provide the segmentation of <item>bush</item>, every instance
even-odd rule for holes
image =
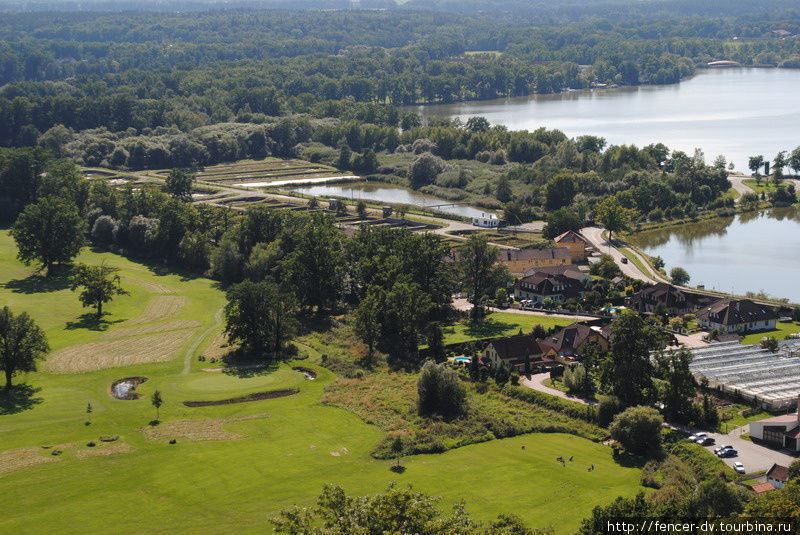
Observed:
[[[90,447],[94,447],[96,446],[95,442],[91,441],[86,444],[86,446],[92,448]]]
[[[428,416],[439,415],[445,418],[452,418],[463,414],[466,397],[466,392],[456,372],[442,365],[438,365],[428,360],[422,367],[417,385],[418,397],[417,407],[419,415]]]
[[[637,406],[626,409],[615,417],[610,427],[611,436],[621,444],[629,452],[640,455],[652,455],[660,451],[661,441],[661,429],[663,422],[663,418],[657,410],[646,406]]]
[[[95,221],[91,232],[93,239],[102,244],[109,245],[115,242],[119,226],[119,223],[113,218],[107,215],[100,215]]]
[[[600,402],[598,406],[598,412],[597,416],[598,424],[602,427],[608,427],[616,415],[620,413],[623,409],[621,402],[615,397],[604,397]]]

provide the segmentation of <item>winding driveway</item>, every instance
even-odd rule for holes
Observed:
[[[520,384],[528,388],[547,394],[586,405],[596,405],[596,402],[587,402],[587,401],[577,397],[571,396],[559,390],[547,386],[543,383],[545,380],[550,378],[550,374],[546,372],[544,373],[530,375],[530,379],[524,375],[520,377]]]

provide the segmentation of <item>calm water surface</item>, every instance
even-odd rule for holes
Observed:
[[[502,124],[513,130],[525,129],[532,130],[542,126],[559,129],[571,137],[586,134],[604,137],[609,144],[634,144],[640,147],[661,141],[671,148],[693,154],[694,148],[702,148],[709,163],[720,153],[736,164],[736,170],[746,171],[748,156],[762,154],[771,159],[780,150],[790,150],[800,145],[800,107],[797,102],[800,85],[800,70],[780,69],[703,69],[694,77],[679,84],[578,91],[559,94],[419,107],[419,111],[425,116],[446,116],[464,119],[473,116],[484,116],[493,124]]]
[[[632,236],[631,241],[652,256],[660,256],[665,260],[667,271],[676,266],[685,267],[691,276],[690,285],[705,284],[706,288],[742,294],[748,291],[764,291],[771,296],[788,298],[793,302],[800,302],[800,207],[772,209],[761,213],[740,214],[735,217],[709,220],[673,228],[643,232]]]
[[[331,196],[365,200],[396,204],[404,204],[423,207],[430,207],[449,202],[445,200],[400,187],[379,184],[358,183],[354,184],[335,184],[294,187],[292,191],[307,195],[322,197]],[[488,211],[464,205],[435,207],[435,209],[440,211],[466,217],[477,217]]]

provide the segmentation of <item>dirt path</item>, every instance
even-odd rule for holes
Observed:
[[[222,317],[224,308],[220,307],[214,316],[214,320],[213,324],[200,334],[185,351],[183,359],[183,368],[181,373],[185,375],[190,373],[191,369],[191,360],[194,353],[203,341],[215,330],[219,328],[222,322]]]

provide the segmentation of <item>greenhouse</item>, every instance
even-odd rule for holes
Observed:
[[[781,346],[781,351],[774,353],[757,345],[741,345],[736,341],[718,343],[692,350],[693,358],[690,368],[697,378],[707,377],[710,387],[756,401],[765,409],[776,411],[785,410],[795,406],[800,392],[800,360],[797,356],[796,347]]]

